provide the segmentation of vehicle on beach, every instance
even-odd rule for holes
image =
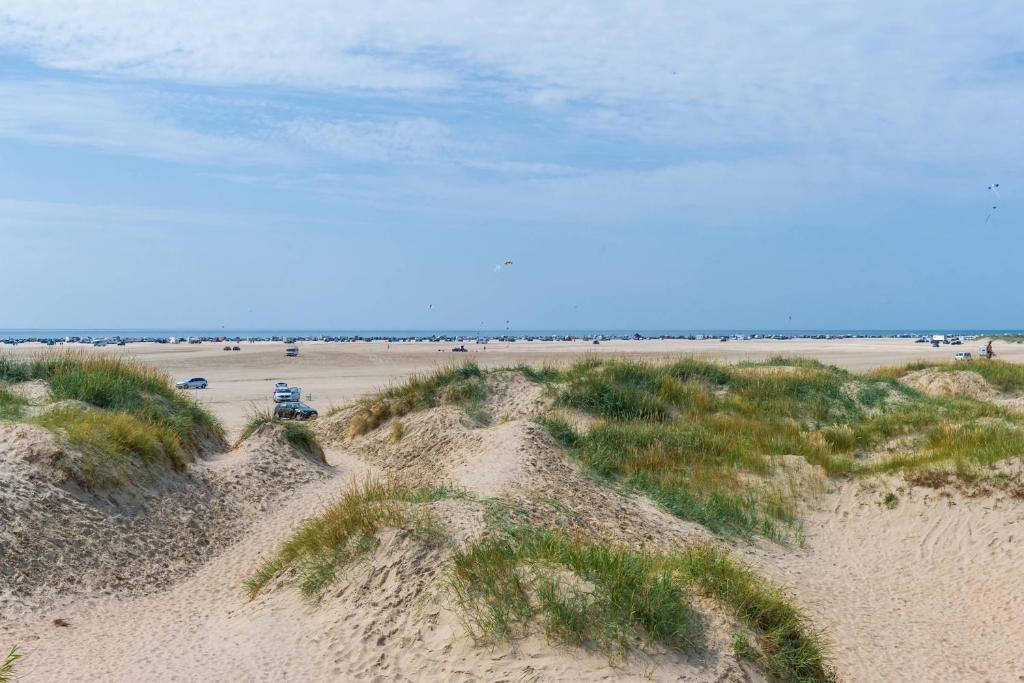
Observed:
[[[301,396],[301,392],[298,387],[286,387],[279,389],[275,389],[273,399],[275,403],[291,402],[298,401]]]
[[[462,345],[458,347],[454,347],[450,350],[453,352],[468,352],[467,347],[466,349],[465,345]]]
[[[274,412],[275,417],[283,419],[291,419],[304,420],[318,417],[318,412],[313,408],[307,404],[297,401],[289,401],[280,403],[276,406]]]
[[[299,355],[299,351],[298,347],[291,346],[285,349],[285,353],[286,357],[296,357]]]
[[[286,382],[279,382],[275,383],[275,392],[279,390],[286,389],[289,387],[288,383]]]
[[[208,387],[208,381],[204,378],[198,377],[194,377],[189,379],[179,381],[174,385],[179,389],[204,389]]]
[[[960,351],[962,352],[957,352],[954,356],[954,360],[959,361],[969,361],[973,360],[973,356],[972,356],[971,352]]]

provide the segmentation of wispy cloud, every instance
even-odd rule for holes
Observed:
[[[295,120],[284,123],[282,127],[289,138],[314,150],[329,153],[348,160],[370,162],[420,162],[449,156],[455,145],[450,129],[442,123],[426,118],[414,117],[410,118],[391,118],[372,120]]]
[[[285,147],[247,136],[214,133],[190,128],[155,112],[156,106],[135,92],[130,94],[120,87],[100,84],[78,84],[55,80],[0,82],[0,137],[50,144],[86,146],[114,153],[180,162],[209,164],[238,163],[258,164],[283,163],[295,157]]]

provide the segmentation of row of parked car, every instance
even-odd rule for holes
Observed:
[[[301,401],[301,389],[297,387],[291,387],[285,382],[277,382],[275,386],[273,396],[275,404],[274,414],[277,418],[304,420],[317,417],[318,413],[314,408]],[[201,377],[192,377],[176,382],[175,387],[182,390],[195,389],[207,389],[208,381]]]

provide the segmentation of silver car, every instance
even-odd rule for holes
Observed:
[[[208,384],[207,380],[205,378],[197,377],[191,378],[177,382],[175,386],[179,389],[203,389],[207,388]]]

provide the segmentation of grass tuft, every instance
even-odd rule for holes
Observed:
[[[482,423],[486,423],[487,417],[479,408],[487,394],[482,370],[474,363],[470,362],[459,366],[440,369],[430,374],[415,376],[403,384],[392,387],[377,395],[360,400],[349,427],[350,438],[365,434],[375,429],[392,417],[400,417],[416,411],[424,410],[446,403],[460,406]]]
[[[347,492],[322,513],[305,521],[245,583],[248,596],[253,599],[272,580],[287,573],[289,579],[297,582],[300,592],[309,599],[318,600],[342,570],[374,550],[378,543],[377,533],[384,528],[407,528],[427,539],[437,533],[437,526],[430,513],[413,505],[456,496],[457,492],[442,488],[415,488],[393,481],[366,481]]]
[[[14,645],[0,663],[0,683],[10,683],[14,680],[15,670],[15,664],[24,656],[19,653],[16,646]]]
[[[239,437],[239,443],[248,438],[262,426],[266,424],[280,426],[286,441],[295,448],[303,452],[324,458],[323,451],[315,434],[307,425],[291,420],[283,420],[275,416],[272,410],[256,409],[250,415],[248,420]]]
[[[485,643],[522,637],[533,623],[538,623],[548,637],[572,645],[591,645],[623,654],[638,641],[679,648],[692,644],[698,634],[697,621],[690,604],[687,587],[664,557],[613,545],[586,542],[557,531],[544,531],[519,526],[512,533],[482,540],[454,554],[450,588],[470,633]]]
[[[810,683],[836,680],[836,675],[825,654],[826,648],[822,637],[815,631],[783,592],[769,584],[747,568],[731,559],[723,549],[708,545],[686,549],[680,560],[680,569],[695,585],[735,614],[755,635],[756,643],[744,642],[743,652],[759,663],[764,670],[777,680]]]
[[[34,419],[37,424],[63,433],[69,442],[81,452],[81,460],[62,459],[60,463],[80,484],[92,490],[122,486],[145,478],[155,464],[165,464],[178,471],[184,471],[189,461],[174,431],[164,425],[146,421],[125,412],[111,412],[92,409],[64,408],[45,413]]]

